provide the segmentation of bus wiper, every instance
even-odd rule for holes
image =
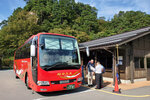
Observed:
[[[78,68],[82,65],[78,64],[72,64],[68,63],[68,67],[69,66]]]
[[[65,62],[58,62],[52,65],[47,65],[43,66],[44,68],[44,70],[50,70],[50,69],[55,67],[60,68],[62,67],[63,69],[64,67],[67,68],[65,67],[72,68],[80,68],[81,65],[79,64],[73,64]]]
[[[57,66],[62,65],[68,65],[68,63],[64,62],[58,62],[52,65],[45,65],[43,66],[45,70],[48,70]]]
[[[43,66],[42,66],[44,70],[47,70],[48,67],[49,69],[50,65],[45,65]]]

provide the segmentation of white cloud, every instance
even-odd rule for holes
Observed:
[[[86,4],[90,4],[92,6],[96,7],[98,10],[98,17],[104,16],[105,17],[107,18],[105,19],[110,19],[116,14],[120,11],[128,11],[132,10],[134,11],[138,11],[147,12],[145,13],[150,14],[150,0],[76,0],[76,2],[82,2]]]
[[[146,13],[150,14],[150,0],[133,0],[132,3],[133,5],[134,3],[134,9],[143,11],[144,12],[148,12]]]
[[[120,12],[118,11],[129,11],[133,9],[129,7],[128,8],[118,7],[120,8],[116,7],[103,7],[103,10],[101,10],[98,12],[98,16],[103,16],[107,18],[105,19],[110,19],[116,14]]]
[[[77,2],[81,2],[85,4],[89,4],[90,6],[95,7],[96,5],[96,1],[94,0],[75,0],[76,4]]]
[[[3,15],[0,15],[0,23],[5,19]],[[1,25],[0,28],[1,30]]]
[[[98,10],[98,16],[104,16],[107,18],[105,19],[110,19],[116,14],[120,11],[131,11],[131,10],[135,11],[139,11],[146,12],[148,14],[150,14],[150,0],[97,0],[95,1],[99,3],[96,4],[100,3],[98,4],[100,5],[96,5],[96,7]]]
[[[93,0],[92,0],[89,2],[89,6],[90,4],[93,8],[94,7],[96,6],[96,2]]]
[[[99,6],[97,7],[98,11],[98,16],[103,16],[107,18],[105,19],[110,19],[116,14],[120,11],[128,11],[132,10],[132,7],[128,6],[126,4],[129,2],[126,1],[128,1],[130,0],[125,0],[125,2],[121,2],[124,1],[124,0],[104,0],[100,0],[99,2]],[[123,6],[125,5],[126,5],[127,6]]]
[[[80,1],[81,0],[75,0],[76,3]]]

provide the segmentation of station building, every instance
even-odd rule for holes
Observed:
[[[80,51],[82,64],[86,66],[88,62],[90,59],[94,59],[96,61],[100,61],[100,62],[105,68],[105,74],[103,75],[104,79],[105,80],[114,81],[115,73],[117,67],[117,72],[119,73],[120,77],[122,83],[133,83],[137,81],[143,81],[150,80],[150,27],[146,27],[148,28],[144,28],[124,33],[111,36],[98,39],[82,43],[79,44]],[[90,54],[88,57],[86,54],[86,50],[87,46],[89,48]],[[118,65],[118,67],[115,66]]]

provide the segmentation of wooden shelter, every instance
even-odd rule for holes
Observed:
[[[146,27],[148,28],[144,28],[136,30],[130,32],[126,32],[124,33],[111,36],[102,38],[95,40],[90,41],[82,43],[79,44],[80,51],[82,63],[83,65],[87,65],[87,64],[90,59],[94,59],[96,61],[100,61],[102,65],[106,68],[106,71],[104,75],[105,79],[109,79],[114,81],[113,78],[116,74],[114,73],[118,72],[120,74],[120,78],[122,83],[132,83],[136,81],[145,80],[150,80],[150,27]],[[86,54],[86,47],[88,47],[90,51],[90,55],[89,58]],[[116,68],[116,63],[119,66],[117,67]]]

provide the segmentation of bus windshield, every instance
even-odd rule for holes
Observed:
[[[44,34],[46,35],[40,35],[40,40],[39,44],[40,48],[39,49],[40,65],[43,69],[48,70],[66,69],[77,68],[77,69],[80,68],[80,57],[78,45],[76,39],[68,37],[59,36],[55,35],[48,35]]]

